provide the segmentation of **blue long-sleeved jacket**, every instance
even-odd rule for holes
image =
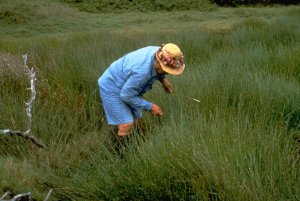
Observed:
[[[155,52],[160,48],[157,46],[148,46],[129,53],[120,58],[111,64],[107,70],[103,74],[98,81],[100,88],[104,93],[114,96],[118,96],[125,102],[133,108],[137,110],[150,110],[152,106],[151,102],[147,101],[140,96],[149,90],[154,82],[158,77],[154,67],[155,57]]]

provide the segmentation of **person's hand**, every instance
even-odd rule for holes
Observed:
[[[157,105],[153,103],[150,111],[152,115],[161,116],[163,115],[163,113],[160,107]]]
[[[164,88],[167,93],[172,93],[173,91],[173,87],[169,81],[165,78],[161,81],[161,82]]]

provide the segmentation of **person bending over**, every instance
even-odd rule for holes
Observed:
[[[141,96],[151,88],[155,80],[159,80],[167,93],[173,93],[173,87],[166,77],[167,74],[178,75],[184,71],[185,67],[183,54],[178,46],[172,43],[168,43],[161,46],[149,46],[136,50],[125,55],[112,63],[101,76],[98,80],[101,98],[105,114],[108,124],[116,126],[116,136],[123,137],[129,135],[135,122],[142,117],[142,111],[148,111],[152,114],[158,116],[162,116],[164,111],[156,104],[146,100]]]

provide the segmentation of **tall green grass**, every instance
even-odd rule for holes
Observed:
[[[21,38],[11,41],[1,41],[1,51],[19,55],[25,52],[29,53],[29,63],[37,72],[37,99],[34,106],[34,115],[32,133],[48,145],[48,150],[41,150],[23,139],[12,136],[0,136],[0,188],[2,192],[9,190],[15,193],[32,191],[35,198],[41,201],[52,187],[52,200],[299,200],[299,156],[300,94],[299,15],[281,18],[273,22],[252,18],[237,25],[230,31],[218,33],[214,32],[182,31],[167,34],[163,33],[149,34],[114,34],[103,32],[69,34],[62,37]],[[129,51],[148,45],[159,45],[166,42],[176,42],[185,54],[187,68],[183,75],[176,77],[168,76],[175,88],[174,94],[166,95],[158,84],[144,97],[159,104],[164,110],[164,117],[156,118],[147,113],[144,114],[143,137],[135,132],[125,153],[125,160],[120,159],[112,150],[110,138],[111,132],[106,123],[98,91],[97,80],[111,62]],[[28,82],[25,77],[10,76],[1,76],[0,121],[0,128],[27,129],[24,102],[31,96],[26,89]]]

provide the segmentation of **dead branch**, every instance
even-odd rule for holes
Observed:
[[[10,194],[10,192],[6,192],[1,198],[0,201],[17,201],[22,198],[26,198],[27,200],[31,200],[31,192],[26,193],[17,195],[13,197],[14,198],[8,200],[4,200],[5,197]]]
[[[27,54],[25,54],[24,56],[23,54],[24,63],[24,67],[27,74],[30,79],[30,88],[29,88],[31,91],[31,97],[29,101],[25,103],[26,105],[26,110],[28,118],[29,124],[29,130],[31,129],[32,125],[32,110],[33,104],[35,100],[36,96],[35,83],[36,79],[36,75],[32,67],[31,69],[30,69],[27,64]]]
[[[12,193],[9,192],[4,193],[0,198],[0,201],[18,201],[18,199],[23,200],[25,199],[29,201],[30,200],[32,200],[31,193],[31,192],[26,193],[17,195],[12,198],[13,199],[5,200],[5,196],[6,197],[10,194]],[[47,195],[44,200],[44,201],[48,201],[53,190],[51,189],[50,189]]]
[[[4,135],[15,135],[25,138],[27,140],[31,140],[31,142],[32,142],[36,145],[41,148],[47,149],[47,147],[43,144],[40,142],[39,141],[37,138],[32,135],[30,135],[28,131],[29,131],[29,130],[25,132],[18,131],[14,131],[9,129],[4,129],[6,130],[0,130],[0,136],[1,134]]]
[[[4,134],[11,135],[16,135],[24,138],[28,140],[29,139],[30,140],[36,145],[41,148],[47,149],[46,148],[46,146],[37,140],[37,138],[30,134],[32,126],[32,110],[33,104],[35,100],[36,94],[35,85],[36,77],[33,68],[30,69],[27,65],[27,54],[25,54],[24,56],[23,54],[24,66],[25,70],[30,80],[30,83],[31,97],[29,101],[25,103],[28,120],[28,130],[24,132],[11,130],[11,129],[0,130],[0,134],[6,135]]]

